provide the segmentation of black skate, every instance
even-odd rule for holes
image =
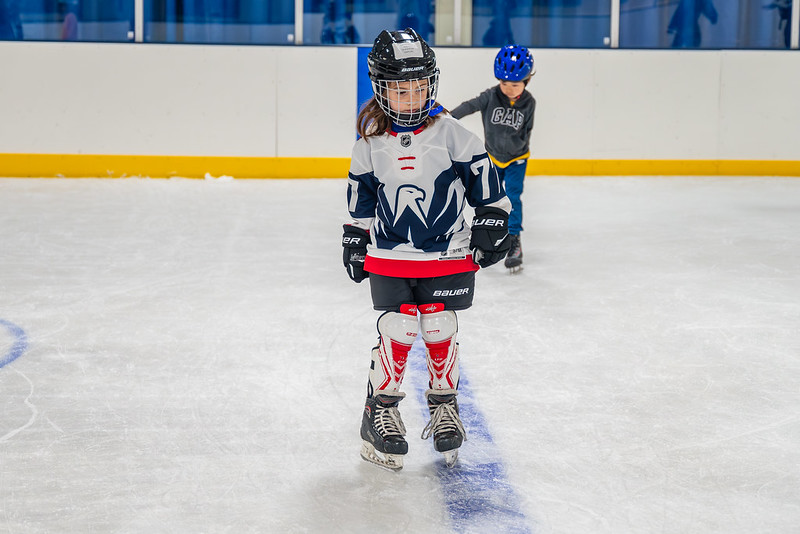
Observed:
[[[466,438],[466,432],[460,419],[455,390],[427,390],[426,397],[431,419],[423,430],[421,437],[426,439],[433,434],[434,446],[435,450],[442,453],[447,467],[454,467],[458,457],[458,449]]]
[[[523,255],[521,247],[521,237],[518,235],[510,235],[511,247],[505,259],[504,264],[512,274],[522,270],[522,263]]]
[[[362,458],[367,461],[391,470],[400,470],[403,466],[403,457],[408,451],[408,445],[403,436],[407,433],[397,407],[404,394],[382,394],[366,400],[360,432],[363,441],[361,451]]]

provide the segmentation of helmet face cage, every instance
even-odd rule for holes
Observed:
[[[439,71],[436,65],[435,55],[425,41],[411,27],[401,31],[382,31],[376,39],[368,58],[369,74],[376,100],[382,111],[396,124],[402,126],[416,126],[425,121],[434,105],[438,88],[438,79]]]
[[[383,112],[396,124],[400,126],[416,126],[425,121],[434,105],[438,88],[438,68],[432,76],[402,80],[372,79],[372,85],[376,100]]]
[[[496,54],[494,69],[495,77],[500,80],[515,82],[519,82],[525,80],[535,73],[533,57],[530,51],[525,47],[514,45],[506,45]]]

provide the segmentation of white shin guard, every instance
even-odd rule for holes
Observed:
[[[368,396],[383,394],[398,394],[405,373],[408,354],[416,338],[419,328],[415,307],[407,311],[399,312],[386,312],[378,319],[379,345],[372,350],[372,361],[369,375]]]
[[[458,346],[456,341],[457,327],[457,317],[454,311],[447,310],[430,313],[421,313],[420,322],[422,336],[426,346],[427,363],[431,390],[457,390],[459,378],[458,355]]]

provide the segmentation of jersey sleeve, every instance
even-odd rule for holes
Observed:
[[[350,170],[348,174],[346,199],[349,213],[352,218],[352,224],[365,230],[369,231],[375,216],[377,201],[377,193],[378,181],[375,176],[368,143],[363,138],[356,142],[352,153]]]
[[[454,123],[451,134],[451,153],[455,171],[464,184],[467,203],[474,207],[482,206],[491,207],[496,207],[510,213],[511,205],[495,166],[491,161],[480,139],[456,121]]]

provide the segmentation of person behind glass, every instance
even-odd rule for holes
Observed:
[[[78,32],[79,22],[78,18],[79,6],[78,0],[59,0],[58,7],[58,11],[63,20],[59,40],[66,41],[74,41],[78,39]]]
[[[23,40],[23,27],[21,22],[19,0],[0,0],[0,40]]]
[[[695,48],[700,47],[702,40],[701,29],[699,23],[699,19],[701,15],[706,17],[711,24],[716,24],[718,19],[718,14],[712,0],[680,0],[680,1],[668,25],[667,32],[675,34],[671,46],[673,48]]]
[[[476,271],[502,260],[508,249],[507,225],[510,202],[480,139],[451,117],[436,101],[439,73],[434,52],[412,28],[399,31],[381,31],[367,57],[373,96],[358,114],[357,131],[360,136],[353,148],[346,196],[351,222],[343,226],[343,263],[352,281],[369,280],[373,309],[383,312],[377,320],[378,344],[372,349],[365,406],[361,422],[362,458],[388,469],[401,469],[408,446],[398,404],[405,395],[401,390],[410,350],[420,331],[428,369],[427,404],[431,418],[422,432],[422,439],[432,436],[435,450],[444,454],[446,465],[453,466],[466,433],[458,412],[459,361],[457,312],[472,306]],[[471,229],[463,214],[466,202],[476,209]]]
[[[787,49],[791,47],[791,13],[793,4],[793,0],[775,0],[775,1],[763,7],[766,9],[777,9],[779,18],[778,25],[778,29],[782,32],[784,45]]]
[[[535,71],[533,56],[527,48],[516,45],[507,45],[500,49],[494,61],[494,74],[499,84],[484,91],[475,98],[465,101],[452,110],[451,115],[458,119],[476,112],[481,111],[486,147],[490,157],[496,166],[512,206],[509,222],[509,232],[511,236],[511,248],[503,264],[514,273],[521,268],[523,256],[521,244],[521,236],[523,215],[521,197],[523,189],[527,160],[530,156],[530,145],[536,102],[534,98],[526,88]]]
[[[349,44],[358,43],[360,39],[359,35],[352,21],[353,9],[353,4],[352,0],[328,0],[324,8],[323,21],[323,27],[321,37],[321,43],[326,44]]]

